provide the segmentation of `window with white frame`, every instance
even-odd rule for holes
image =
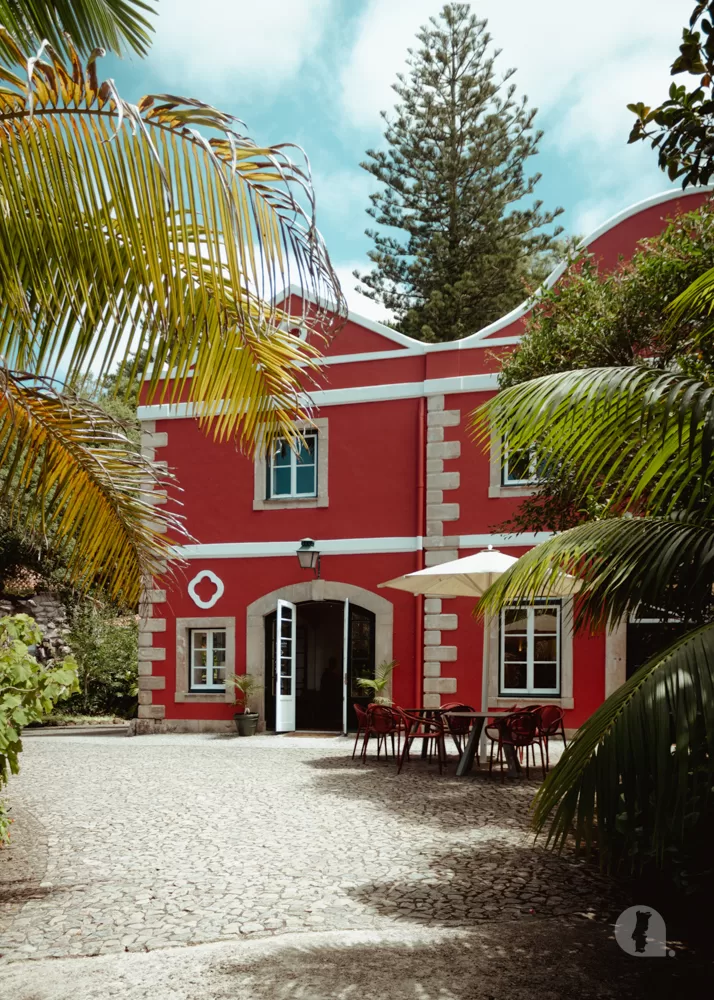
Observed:
[[[522,486],[535,485],[542,480],[539,458],[535,446],[518,450],[510,449],[507,443],[504,443],[502,453],[502,486]]]
[[[226,629],[190,629],[190,672],[189,685],[190,691],[225,691],[226,643]]]
[[[317,496],[317,478],[318,434],[314,431],[305,431],[293,450],[286,439],[281,438],[276,441],[267,462],[267,471],[266,498],[308,498]]]
[[[545,601],[529,606],[508,607],[501,611],[500,624],[500,693],[504,695],[535,696],[544,695],[554,697],[560,695],[561,669],[561,625],[562,611],[561,602],[552,600]]]

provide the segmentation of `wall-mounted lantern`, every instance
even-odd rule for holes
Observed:
[[[301,569],[312,569],[317,579],[320,577],[320,553],[315,547],[315,541],[310,538],[301,539],[300,546],[297,551],[297,556]]]

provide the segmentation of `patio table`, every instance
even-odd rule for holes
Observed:
[[[449,717],[473,719],[473,724],[463,752],[459,760],[456,771],[456,777],[462,777],[471,772],[486,718],[506,717],[514,713],[509,710],[492,710],[487,712],[479,711],[445,711],[443,714],[448,722]],[[504,751],[507,763],[509,776],[520,777],[522,769],[515,749],[512,745],[504,744]]]

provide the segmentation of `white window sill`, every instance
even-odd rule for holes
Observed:
[[[536,491],[535,486],[519,486],[493,485],[489,487],[488,496],[492,498],[497,497],[525,497],[534,495]]]
[[[259,499],[254,499],[253,510],[269,510],[309,508],[328,507],[328,496],[298,497],[289,497],[279,497]]]
[[[514,694],[510,696],[503,694],[494,700],[492,698],[489,703],[498,707],[507,707],[515,704],[519,706],[527,707],[534,704],[551,704],[566,709],[574,709],[574,699],[571,697],[552,697],[546,694],[536,694],[532,695]]]

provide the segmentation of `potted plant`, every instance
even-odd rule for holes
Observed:
[[[394,660],[390,661],[382,661],[376,669],[374,678],[358,678],[357,684],[365,690],[365,694],[373,692],[372,703],[378,705],[391,706],[393,703],[392,699],[387,696],[385,692],[393,671],[398,665],[397,661]]]
[[[251,712],[248,706],[248,701],[252,693],[260,687],[260,683],[253,675],[247,673],[233,676],[233,684],[235,688],[237,705],[242,705],[242,710],[237,711],[234,715],[234,719],[237,731],[240,736],[253,736],[256,732],[259,714],[255,712]]]

